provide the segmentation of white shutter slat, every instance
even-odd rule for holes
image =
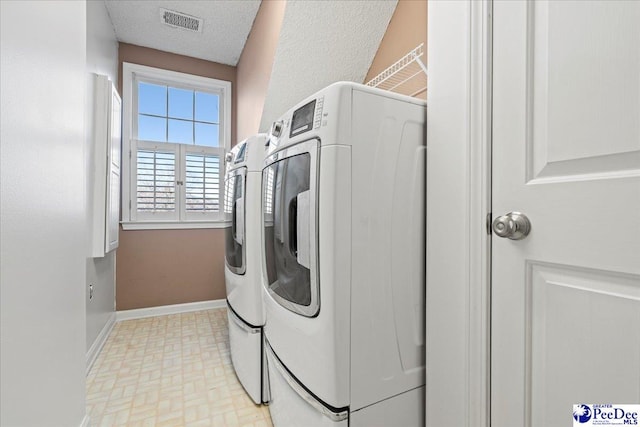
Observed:
[[[137,175],[136,198],[136,210],[141,213],[161,213],[176,212],[176,207],[177,203],[176,196],[176,153],[153,149],[139,148],[137,151]]]
[[[220,162],[220,157],[215,154],[205,154],[187,153],[185,157],[186,165],[186,171],[185,184],[186,192],[185,196],[186,202],[185,211],[188,213],[196,212],[201,213],[215,213],[220,212],[220,176],[219,172]]]

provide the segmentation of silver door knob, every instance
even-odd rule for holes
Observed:
[[[529,219],[523,214],[519,212],[512,212],[498,217],[493,221],[492,226],[494,232],[497,236],[514,240],[520,240],[525,238],[529,234],[531,227]]]

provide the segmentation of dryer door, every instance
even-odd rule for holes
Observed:
[[[245,204],[246,168],[243,167],[229,172],[226,177],[225,182],[224,210],[225,218],[231,225],[225,229],[225,257],[228,268],[234,273],[242,275],[246,270],[246,261],[245,238],[244,234],[245,228]]]
[[[265,276],[265,285],[270,295],[282,306],[296,313],[309,317],[317,315],[319,308],[319,288],[317,276],[317,211],[316,207],[317,189],[318,140],[314,140],[301,143],[269,156],[266,160],[267,166],[263,171],[263,209]]]

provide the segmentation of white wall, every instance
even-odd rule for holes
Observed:
[[[104,2],[100,1],[88,1],[86,14],[87,32],[86,101],[86,151],[87,173],[86,185],[87,205],[87,224],[91,224],[93,209],[92,201],[94,186],[93,182],[94,140],[94,117],[93,113],[95,98],[95,73],[109,76],[112,82],[117,86],[118,73],[118,42]],[[87,329],[86,333],[87,351],[93,346],[101,331],[113,321],[115,310],[115,250],[101,258],[86,258],[86,303]],[[94,291],[93,298],[89,301],[89,284],[93,284]],[[90,241],[87,241],[86,255],[90,253]]]
[[[0,423],[4,426],[80,426],[85,415],[85,246],[84,141],[86,9],[84,1],[2,2],[0,6],[1,105],[0,122],[1,148],[0,157],[0,253],[1,259],[0,280],[1,343],[0,379]]]

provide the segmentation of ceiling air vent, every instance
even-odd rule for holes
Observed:
[[[186,29],[191,31],[202,32],[203,19],[202,19],[191,16],[178,12],[160,8],[161,22],[167,25],[177,28],[181,28]]]

